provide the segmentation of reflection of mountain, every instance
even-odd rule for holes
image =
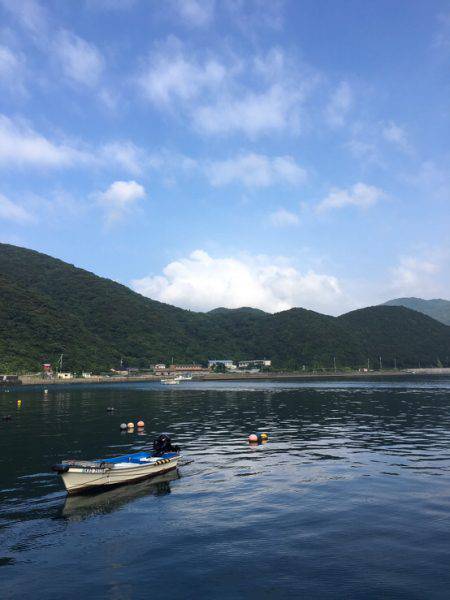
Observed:
[[[171,493],[170,482],[179,478],[178,470],[174,470],[167,473],[139,483],[121,486],[104,492],[86,495],[70,496],[67,497],[62,511],[62,517],[72,521],[79,521],[93,516],[107,514],[115,511],[127,504],[148,495],[163,495]]]

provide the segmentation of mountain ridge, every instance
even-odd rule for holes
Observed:
[[[404,297],[390,300],[384,303],[384,305],[395,306],[402,306],[423,313],[445,324],[450,326],[450,301],[439,298],[427,300],[415,297]]]
[[[408,308],[383,306],[365,308],[336,317],[301,308],[294,308],[273,314],[248,307],[237,309],[215,309],[206,314],[189,311],[144,297],[125,286],[36,251],[0,243],[0,372],[31,370],[37,371],[43,362],[54,362],[62,352],[67,369],[100,371],[120,366],[121,360],[131,366],[144,367],[154,362],[176,361],[204,362],[210,358],[230,358],[237,360],[266,357],[272,359],[275,368],[330,368],[336,359],[337,366],[365,366],[368,359],[374,365],[382,352],[387,365],[410,366],[445,364],[450,354],[450,327]]]

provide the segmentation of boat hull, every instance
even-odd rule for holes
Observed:
[[[164,474],[176,468],[178,463],[179,455],[174,457],[160,460],[151,464],[141,465],[132,465],[126,468],[106,468],[102,466],[88,467],[81,467],[75,466],[71,467],[61,475],[65,488],[70,495],[112,487],[142,480]]]

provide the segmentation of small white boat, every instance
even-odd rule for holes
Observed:
[[[181,375],[181,374],[177,376],[174,379],[181,382],[182,381],[188,381],[192,380],[192,375]]]
[[[167,378],[168,379],[161,379],[160,382],[165,385],[175,385],[180,383],[180,380],[176,378],[171,379]]]
[[[134,482],[166,473],[176,468],[179,458],[179,452],[166,452],[160,456],[155,456],[153,452],[139,452],[101,460],[85,461],[69,460],[53,466],[53,470],[60,474],[68,494],[74,494],[101,488],[105,488],[130,482]]]

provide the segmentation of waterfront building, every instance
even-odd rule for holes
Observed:
[[[218,365],[222,365],[228,370],[234,370],[237,368],[233,361],[228,359],[222,359],[218,360],[214,359],[216,360],[208,360],[208,368],[213,368]]]
[[[253,360],[239,361],[238,364],[238,368],[243,369],[255,367],[271,367],[271,360],[265,359],[251,359]]]
[[[169,372],[194,372],[203,371],[204,369],[201,365],[191,364],[184,364],[176,365],[178,364],[173,364],[169,366]]]
[[[67,372],[60,372],[57,374],[57,378],[60,379],[71,379],[74,377],[73,373]]]

